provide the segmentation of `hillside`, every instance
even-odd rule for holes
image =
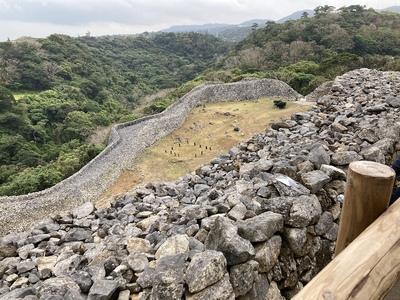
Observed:
[[[55,34],[45,39],[22,38],[16,41],[0,43],[0,101],[8,102],[0,111],[0,195],[10,195],[23,194],[47,188],[76,172],[100,152],[106,145],[107,134],[103,135],[95,145],[90,143],[92,136],[100,132],[109,132],[108,128],[115,124],[141,117],[131,112],[141,104],[143,97],[169,88],[175,88],[194,78],[211,64],[219,56],[227,52],[229,44],[211,36],[189,33],[178,34],[168,33],[152,35],[153,36],[94,38],[90,37],[74,38]],[[144,113],[153,113],[168,106],[164,104],[160,107],[154,107]],[[12,93],[18,95],[16,102]]]
[[[160,31],[163,32],[195,32],[205,34],[209,34],[230,41],[238,42],[244,39],[253,32],[254,28],[253,29],[254,24],[257,24],[257,28],[263,28],[269,22],[273,22],[280,24],[287,21],[300,19],[306,15],[309,17],[313,17],[316,11],[306,8],[305,9],[291,13],[290,15],[277,19],[254,19],[239,23],[240,24],[223,24],[219,23],[213,24],[189,25],[175,25]],[[400,13],[400,6],[392,6],[382,9],[375,9],[376,11],[383,12],[393,12]]]
[[[234,146],[226,153],[218,156],[192,173],[171,182],[154,182],[137,186],[132,190],[116,197],[108,207],[97,208],[89,201],[68,211],[57,212],[27,232],[13,232],[0,239],[0,284],[0,299],[5,300],[27,296],[31,298],[88,299],[205,299],[292,299],[331,259],[338,232],[342,198],[346,181],[346,169],[351,162],[364,159],[384,164],[392,162],[400,132],[398,111],[399,101],[400,73],[361,69],[339,76],[317,99],[317,104],[307,111],[292,114],[290,118],[273,123],[271,127]],[[209,98],[210,92],[205,86],[190,93],[200,99]],[[36,214],[47,208],[48,202],[43,200],[30,206]],[[356,297],[363,288],[348,291]],[[212,85],[222,89],[233,85]],[[179,104],[190,103],[190,98],[186,98]],[[255,87],[245,90],[251,94]],[[361,264],[367,258],[359,257]],[[371,282],[370,287],[381,283]]]
[[[283,23],[289,20],[294,20],[299,19],[306,12],[311,18],[315,12],[307,9],[307,10],[295,12],[287,16],[275,21],[268,19],[254,19],[243,22],[239,24],[226,24],[218,23],[212,24],[190,25],[175,25],[165,29],[161,30],[161,32],[193,32],[212,35],[221,39],[233,42],[237,42],[241,41],[251,34],[255,29],[262,28],[269,22]]]
[[[234,50],[229,53],[215,68],[216,72],[223,73],[224,77],[234,80],[243,77],[272,78],[284,81],[300,93],[304,95],[308,94],[324,82],[332,80],[339,75],[356,68],[373,68],[381,70],[400,70],[399,48],[400,38],[399,33],[400,15],[394,12],[384,11],[379,12],[359,5],[337,8],[330,6],[323,6],[316,8],[315,16],[311,17],[306,15],[299,19],[287,21],[281,24],[273,22],[268,22],[266,27],[255,30],[248,37],[237,44]]]

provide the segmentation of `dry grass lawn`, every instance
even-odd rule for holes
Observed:
[[[190,173],[220,154],[227,153],[229,149],[258,132],[263,132],[272,122],[281,120],[281,117],[288,117],[295,112],[308,110],[310,106],[292,102],[287,102],[286,108],[281,110],[274,108],[273,99],[263,99],[256,101],[250,101],[215,103],[209,103],[204,106],[195,108],[188,117],[182,127],[151,146],[133,161],[133,168],[123,172],[115,184],[98,199],[103,199],[126,192],[140,183],[174,181],[185,174]]]

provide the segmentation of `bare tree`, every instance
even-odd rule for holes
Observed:
[[[10,58],[8,59],[4,58],[2,49],[0,49],[0,84],[5,86],[9,85],[15,81],[18,77],[17,71],[18,65],[18,60],[14,58]]]
[[[50,62],[46,61],[43,64],[43,68],[44,72],[49,80],[53,82],[57,80],[59,78],[58,74],[62,71],[62,69],[59,65],[54,62]]]

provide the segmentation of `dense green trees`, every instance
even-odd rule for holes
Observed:
[[[311,18],[305,15],[297,20],[290,20],[282,24],[267,22],[266,26],[255,31],[242,41],[237,44],[234,50],[220,62],[217,69],[223,69],[233,74],[233,81],[247,76],[275,78],[286,82],[302,94],[307,94],[323,82],[352,69],[364,67],[385,70],[400,70],[400,15],[392,12],[378,12],[360,5],[343,6],[337,9],[333,6],[326,5],[315,7],[315,16]],[[311,70],[308,66],[312,66]]]
[[[97,114],[83,111],[85,106],[84,97],[80,98],[78,93],[73,98],[74,88],[61,88],[27,96],[17,101],[14,98],[10,90],[0,86],[0,195],[11,195],[32,192],[49,187],[77,171],[101,151],[102,146],[89,145],[85,142],[89,135],[96,126]],[[113,113],[105,111],[101,108],[96,112],[110,116],[104,125],[109,125],[111,121],[115,121],[120,116],[116,115],[113,120]]]
[[[132,120],[141,115],[133,114],[132,110],[140,104],[140,99],[145,95],[165,89],[177,87],[183,83],[194,78],[209,65],[217,56],[225,54],[229,48],[230,44],[211,36],[189,33],[181,34],[161,33],[134,37],[110,37],[94,38],[90,37],[74,38],[64,35],[54,34],[45,39],[22,38],[15,41],[0,43],[0,195],[16,195],[40,190],[51,186],[77,171],[100,152],[105,146],[107,137],[103,136],[99,142],[92,144],[92,137],[98,129],[109,127],[116,123]],[[150,106],[146,113],[154,113],[165,109],[166,103],[161,101]],[[16,101],[11,91],[21,91],[26,95]]]

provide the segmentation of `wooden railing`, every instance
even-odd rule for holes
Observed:
[[[297,300],[312,300],[317,299],[332,300],[353,299],[368,300],[383,299],[398,280],[400,275],[400,199],[388,208],[389,201],[395,178],[395,172],[389,167],[376,163],[363,161],[350,164],[346,183],[345,196],[339,228],[338,236],[334,259],[292,299]]]

